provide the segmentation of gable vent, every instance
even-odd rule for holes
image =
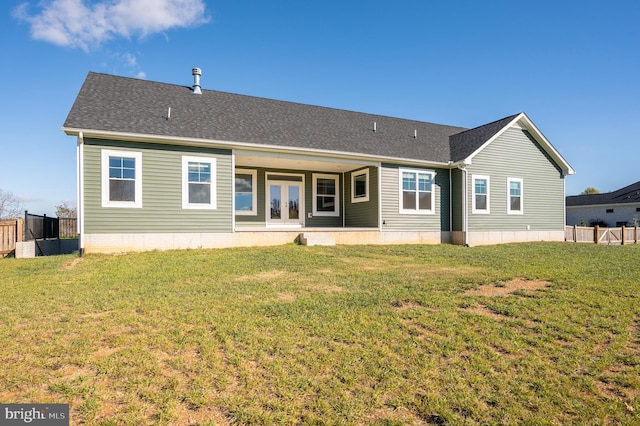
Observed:
[[[200,68],[193,68],[192,70],[192,74],[194,78],[194,85],[192,86],[193,90],[193,93],[198,94],[202,94],[201,90],[200,81],[200,77],[202,74],[202,72]]]

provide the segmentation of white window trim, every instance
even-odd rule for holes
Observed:
[[[436,172],[432,170],[419,169],[399,168],[398,170],[399,192],[398,191],[399,214],[411,214],[428,215],[435,214],[435,207],[436,203],[435,196],[435,182]],[[427,174],[431,175],[431,209],[429,210],[419,209],[419,199],[416,199],[416,209],[403,209],[403,172],[421,174]],[[416,192],[418,188],[418,181],[416,181]]]
[[[490,214],[490,177],[482,175],[472,175],[472,214]],[[487,184],[487,193],[486,195],[487,199],[487,209],[476,209],[476,188],[475,181],[478,179],[486,180]]]
[[[329,174],[315,174],[315,172],[312,176],[312,200],[313,216],[340,217],[340,207],[339,196],[340,192],[339,187],[339,181],[340,183],[339,175]],[[333,179],[335,182],[335,208],[333,212],[317,211],[317,179]]]
[[[101,178],[102,186],[101,191],[102,207],[115,208],[142,208],[142,153],[135,151],[126,151],[103,149],[101,151],[101,168],[102,174]],[[109,190],[109,156],[120,157],[127,157],[135,159],[135,201],[110,201]]]
[[[524,214],[524,186],[522,178],[507,178],[507,214],[520,215]],[[511,206],[510,183],[513,182],[520,182],[520,210],[511,210]]]
[[[252,210],[235,210],[235,215],[248,216],[257,216],[257,170],[245,169],[236,169],[234,176],[234,203],[235,209],[235,198],[236,194],[235,189],[235,175],[240,174],[246,174],[252,176]]]
[[[351,173],[351,202],[353,203],[368,202],[369,200],[370,187],[369,184],[370,180],[369,179],[369,168],[366,168],[355,171]],[[362,197],[355,197],[355,180],[356,176],[360,176],[365,174],[365,195]]]
[[[214,210],[217,208],[216,185],[216,159],[211,157],[182,156],[182,208],[185,209],[208,210]],[[211,167],[210,198],[210,203],[189,203],[189,197],[188,164],[190,162],[194,162],[209,163]]]

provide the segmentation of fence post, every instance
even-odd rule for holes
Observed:
[[[624,245],[625,243],[625,228],[624,224],[621,228],[621,245]]]
[[[634,244],[637,244],[638,242],[638,226],[635,226],[634,229]]]
[[[599,225],[596,225],[594,231],[594,242],[595,244],[599,244]]]
[[[573,242],[577,242],[577,227],[575,224],[573,227]]]

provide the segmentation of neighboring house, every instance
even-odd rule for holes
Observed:
[[[626,187],[607,193],[570,196],[566,197],[567,225],[590,226],[597,224],[601,226],[615,227],[626,226],[638,226],[640,223],[640,181]]]
[[[62,129],[77,138],[78,160],[78,205],[81,253],[198,247],[221,247],[282,244],[294,241],[301,234],[306,243],[373,244],[424,243],[486,244],[508,242],[564,239],[565,209],[565,177],[575,172],[523,112],[473,129],[469,129],[200,89],[200,69],[194,69],[195,85],[188,87],[89,72]]]

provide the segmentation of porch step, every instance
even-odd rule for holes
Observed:
[[[335,246],[336,242],[335,238],[329,233],[315,232],[310,233],[301,233],[299,236],[299,241],[301,245],[310,246]]]

